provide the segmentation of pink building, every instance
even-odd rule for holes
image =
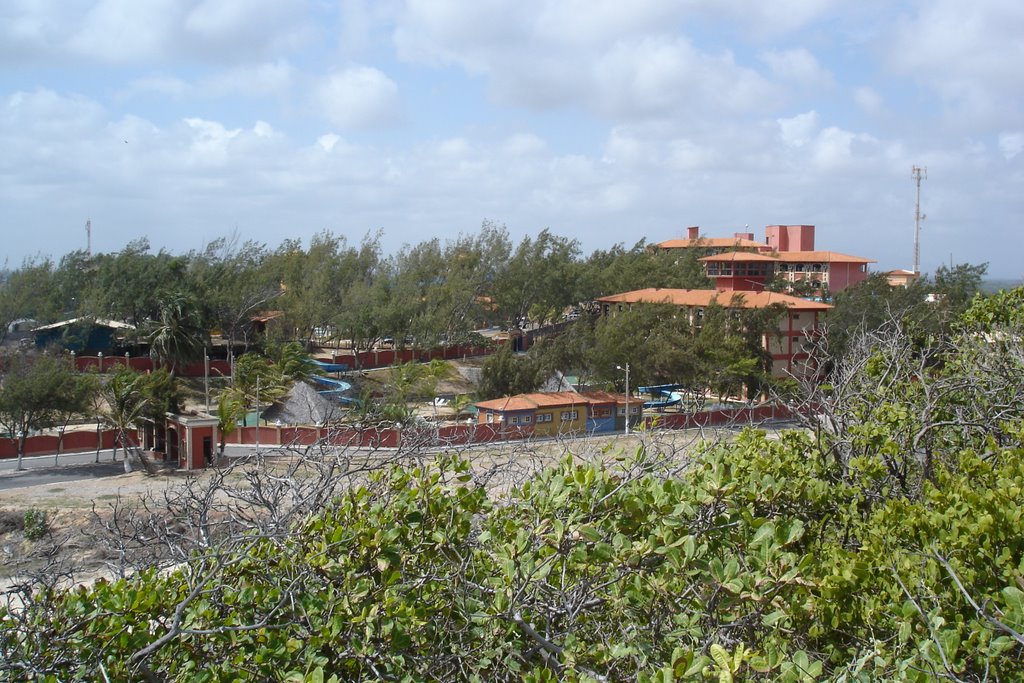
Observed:
[[[702,258],[708,277],[716,281],[716,288],[734,291],[762,291],[767,281],[778,278],[790,283],[805,282],[812,284],[824,294],[832,294],[867,279],[867,266],[875,260],[829,251],[815,250],[815,225],[771,225],[766,227],[764,243],[754,241],[752,233],[736,233],[733,238],[707,238],[699,237],[697,228],[688,228],[688,238],[684,240],[670,240],[657,245],[663,249],[678,249],[701,248],[711,255]]]
[[[637,305],[652,304],[669,304],[679,307],[694,325],[699,325],[708,306],[716,305],[731,309],[757,309],[779,304],[787,310],[780,320],[778,328],[762,338],[764,349],[772,356],[772,374],[777,377],[800,376],[816,372],[810,361],[810,356],[804,346],[807,337],[818,333],[822,315],[832,307],[823,303],[811,301],[776,292],[758,291],[693,290],[649,288],[596,299],[603,315],[615,315]]]

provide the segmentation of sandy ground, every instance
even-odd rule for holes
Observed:
[[[57,542],[60,556],[73,561],[82,568],[74,577],[75,582],[86,582],[109,573],[108,557],[96,539],[101,523],[110,518],[114,504],[136,506],[142,499],[161,500],[175,489],[217,475],[215,470],[192,472],[170,470],[153,474],[142,471],[99,478],[65,481],[0,491],[0,590],[27,573],[43,565],[45,552]],[[683,462],[706,446],[708,441],[731,437],[737,430],[724,430],[717,433],[690,431],[664,431],[646,434],[614,435],[587,438],[492,444],[464,448],[460,452],[484,478],[493,495],[499,497],[543,467],[556,464],[570,454],[579,459],[621,462],[643,449],[651,453],[671,453],[676,461]],[[51,534],[35,542],[26,541],[19,524],[29,507],[46,511]],[[393,450],[358,457],[383,463],[395,457]],[[230,474],[232,485],[244,485],[244,468],[236,468]],[[282,456],[267,467],[284,467],[294,456]]]

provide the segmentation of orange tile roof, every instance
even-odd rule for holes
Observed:
[[[764,308],[773,304],[782,304],[791,309],[798,310],[827,310],[832,307],[826,304],[807,300],[776,292],[762,291],[697,290],[649,288],[614,295],[597,299],[600,303],[664,303],[689,307],[704,307],[714,303],[729,308],[743,308],[747,309]]]
[[[736,261],[747,262],[776,262],[780,260],[776,257],[765,254],[735,251],[731,251],[715,255],[700,258],[699,261],[728,262]]]
[[[764,248],[766,245],[756,241],[743,238],[730,237],[722,238],[712,238],[700,237],[696,239],[671,239],[657,244],[657,246],[663,249],[713,248]]]
[[[566,406],[614,403],[626,403],[626,396],[602,391],[578,392],[538,392],[506,397],[475,403],[478,408],[502,412],[506,412]]]
[[[876,262],[875,260],[854,256],[847,255],[831,251],[810,251],[806,252],[778,252],[777,257],[779,262],[784,263],[796,262],[803,263],[811,262],[832,263],[859,263],[863,264]]]
[[[532,410],[541,408],[585,404],[590,403],[583,395],[575,392],[553,392],[549,393],[537,392],[496,399],[475,403],[478,408],[505,412],[523,410]]]
[[[619,394],[603,391],[593,391],[581,392],[581,395],[587,398],[590,403],[602,404],[611,403],[616,403],[623,404],[627,402],[625,394]],[[637,403],[637,398],[630,402]]]
[[[564,405],[583,404],[588,402],[584,396],[575,392],[539,392],[535,393],[521,395],[532,401],[539,407],[548,407]]]
[[[526,399],[524,395],[517,395],[475,403],[478,408],[505,412],[509,411],[532,410],[536,409],[537,405]]]

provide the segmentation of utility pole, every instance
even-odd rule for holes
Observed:
[[[914,244],[913,265],[913,271],[916,275],[920,273],[920,223],[927,217],[921,213],[920,204],[921,182],[922,178],[927,179],[927,169],[914,165],[912,168],[912,177],[915,181],[916,187],[915,218]]]
[[[203,353],[204,361],[204,383],[205,409],[208,416],[210,413],[210,404],[209,381],[209,372],[210,358],[207,353],[207,349],[204,345]]]
[[[255,448],[256,455],[259,455],[260,443],[260,412],[259,408],[260,388],[260,375],[257,373],[256,382],[256,425]]]
[[[626,397],[625,408],[626,417],[625,422],[625,434],[629,436],[630,430],[630,424],[629,401],[630,392],[629,387],[629,363],[625,363],[625,369],[621,366],[615,366],[620,371],[625,370],[625,393]]]
[[[87,234],[87,256],[91,257],[91,219],[87,219],[85,227]]]

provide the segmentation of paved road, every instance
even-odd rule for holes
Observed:
[[[53,458],[49,456],[50,467],[36,467],[20,472],[6,470],[0,473],[0,491],[11,489],[47,484],[51,484],[118,475],[124,473],[124,466],[122,461],[114,462],[106,461],[96,464],[91,462],[87,464],[71,464],[52,467]]]
[[[60,466],[70,465],[91,464],[96,460],[96,451],[70,454],[61,454],[56,462]],[[49,455],[35,456],[22,458],[22,466],[26,469],[45,469],[55,467],[55,455]],[[14,472],[17,468],[17,458],[5,458],[0,460],[0,476],[7,472]],[[100,450],[100,462],[109,462],[114,459],[112,450]],[[118,452],[118,461],[123,456]]]

